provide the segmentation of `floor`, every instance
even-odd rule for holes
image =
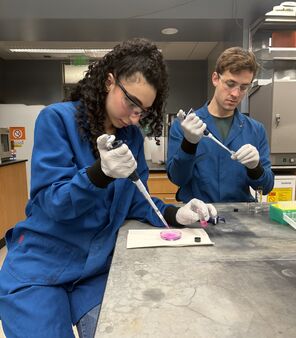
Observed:
[[[0,249],[0,269],[2,265],[7,252],[6,247],[4,247]],[[0,321],[0,338],[6,338],[4,334],[2,329],[1,320]],[[76,328],[74,326],[73,330],[74,330],[75,337],[79,338]]]

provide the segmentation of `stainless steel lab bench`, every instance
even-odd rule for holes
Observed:
[[[296,337],[296,231],[289,227],[269,220],[268,213],[256,214],[249,212],[247,204],[216,204],[219,214],[226,218],[226,223],[208,227],[207,231],[211,239],[215,242],[214,246],[195,247],[126,249],[126,241],[128,229],[141,228],[149,228],[149,224],[143,224],[136,221],[129,221],[120,229],[95,337],[106,338],[143,337],[166,338],[170,337],[195,338],[221,338],[225,337],[242,338]]]

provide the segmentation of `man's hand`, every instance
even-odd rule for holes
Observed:
[[[176,214],[176,220],[179,224],[186,225],[192,224],[198,221],[199,220],[203,220],[208,221],[210,217],[214,218],[217,217],[217,212],[215,208],[212,204],[206,204],[200,200],[196,199],[193,199],[190,201],[184,206],[179,209]]]
[[[258,150],[253,145],[249,144],[245,144],[237,151],[230,157],[234,160],[237,160],[242,164],[246,166],[247,168],[252,169],[256,168],[258,166],[259,162],[260,159]]]
[[[203,133],[206,128],[206,124],[194,113],[191,113],[186,116],[183,110],[179,110],[177,117],[179,118],[183,132],[184,132],[184,136],[187,141],[194,144],[197,144],[203,136]],[[185,120],[184,118],[185,115]]]
[[[101,159],[101,167],[103,172],[108,176],[114,178],[126,178],[135,171],[137,167],[137,163],[132,153],[126,144],[123,144],[119,147],[111,150],[108,146],[108,142],[110,145],[110,135],[104,134],[97,138],[97,147],[99,151]],[[111,137],[111,141],[115,140],[115,136]]]

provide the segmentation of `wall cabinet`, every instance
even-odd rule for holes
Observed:
[[[1,187],[0,200],[0,239],[3,238],[7,230],[14,226],[17,223],[25,218],[25,207],[28,200],[27,182],[26,175],[26,162],[24,161],[5,164],[0,164],[0,183]]]
[[[270,157],[272,165],[276,167],[288,168],[295,167],[296,159],[296,152],[295,145],[296,141],[295,126],[296,120],[295,113],[296,97],[295,99],[296,85],[296,21],[284,20],[285,18],[281,17],[282,20],[265,20],[268,18],[264,17],[250,27],[250,46],[255,54],[256,59],[260,66],[251,90],[249,92],[249,115],[256,120],[262,122],[266,130],[270,148]]]
[[[166,203],[173,203],[171,204],[180,203],[175,200],[175,195],[178,189],[178,187],[169,181],[169,180],[166,173],[160,172],[156,172],[158,173],[150,173],[148,181],[148,186],[151,196],[157,197],[164,201]]]

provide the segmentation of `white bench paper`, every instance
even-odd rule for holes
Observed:
[[[182,246],[195,246],[210,245],[214,245],[214,242],[211,241],[208,235],[204,229],[196,228],[183,228],[177,230],[182,232],[182,237],[178,240],[173,241],[165,240],[160,237],[160,232],[168,229],[165,228],[159,228],[155,229],[139,229],[129,230],[127,240],[127,249],[134,248],[154,247],[171,246],[175,247]],[[200,237],[200,242],[195,242],[195,237]]]

